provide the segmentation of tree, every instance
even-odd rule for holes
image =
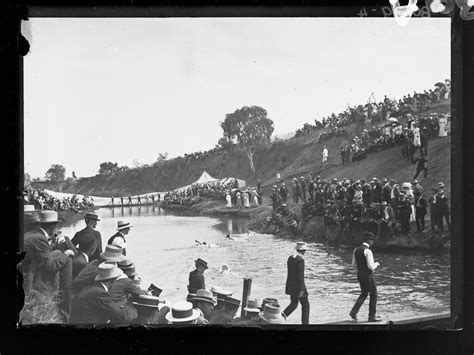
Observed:
[[[47,171],[45,175],[45,179],[49,181],[64,181],[66,173],[66,168],[63,166],[59,164],[53,164]]]
[[[115,161],[115,163],[109,162],[104,162],[100,164],[99,174],[112,174],[118,171],[119,170],[118,165]]]
[[[245,106],[232,113],[226,115],[226,119],[221,124],[224,138],[228,141],[241,147],[245,152],[249,160],[251,172],[255,172],[255,168],[253,160],[253,156],[256,150],[261,146],[269,143],[272,134],[274,130],[273,121],[267,117],[267,111],[259,106]]]

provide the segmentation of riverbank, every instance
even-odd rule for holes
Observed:
[[[62,226],[66,225],[70,225],[75,223],[80,220],[84,219],[86,213],[88,212],[92,212],[98,209],[98,207],[96,207],[88,210],[76,211],[78,212],[72,211],[59,211],[58,214],[58,219],[61,220],[61,224]]]
[[[287,226],[279,227],[273,225],[268,226],[267,219],[272,213],[272,208],[266,198],[261,206],[248,208],[226,207],[224,201],[204,199],[188,208],[181,205],[160,205],[162,209],[185,215],[194,216],[227,217],[244,218],[248,219],[245,225],[245,229],[264,234],[272,234],[278,237],[293,239],[301,239],[341,248],[351,249],[362,242],[363,234],[362,230],[342,231],[337,227],[326,227],[324,223],[324,217],[315,217],[304,220],[301,215],[301,206],[288,201],[289,208],[296,213],[299,221],[297,233],[293,233]],[[438,233],[425,232],[419,233],[412,233],[411,237],[395,234],[392,238],[385,236],[377,239],[373,249],[389,252],[411,251],[437,253],[450,253],[450,239],[449,235]],[[286,223],[286,218],[282,219]]]

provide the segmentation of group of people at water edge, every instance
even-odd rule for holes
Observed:
[[[116,233],[108,239],[107,244],[103,250],[100,233],[96,228],[100,220],[96,213],[86,213],[85,218],[85,228],[78,231],[71,240],[57,231],[59,221],[57,212],[48,210],[37,213],[32,205],[24,205],[24,246],[27,254],[18,267],[24,276],[23,287],[27,298],[30,291],[58,295],[58,306],[62,312],[64,323],[75,324],[225,324],[255,326],[270,324],[285,324],[288,316],[301,304],[302,324],[309,324],[310,305],[305,280],[305,254],[308,248],[306,242],[297,242],[295,251],[287,260],[287,278],[285,292],[290,298],[290,304],[284,309],[281,301],[270,296],[260,300],[249,297],[244,304],[229,291],[217,286],[206,288],[205,273],[209,266],[202,258],[195,259],[195,269],[189,273],[188,295],[183,295],[182,301],[172,303],[159,297],[163,291],[153,284],[146,286],[137,274],[133,260],[127,253],[127,243],[133,226],[127,221],[118,221]],[[377,291],[372,273],[377,267],[370,249],[374,236],[368,233],[363,244],[355,249],[353,256],[353,266],[357,268],[361,294],[349,315],[357,320],[357,311],[370,293],[369,321],[378,321],[376,313]],[[240,317],[235,316],[240,307],[243,311]]]

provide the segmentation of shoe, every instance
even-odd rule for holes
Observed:
[[[379,316],[377,315],[373,317],[369,317],[368,320],[370,322],[378,322],[382,321],[382,318]]]
[[[355,320],[357,320],[357,315],[352,313],[351,311],[350,316],[351,318]]]

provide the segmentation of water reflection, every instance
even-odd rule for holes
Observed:
[[[129,206],[125,218],[135,226],[127,237],[127,253],[136,263],[137,271],[147,285],[152,282],[163,288],[163,297],[172,302],[183,300],[187,293],[188,273],[192,270],[195,258],[200,257],[209,262],[209,268],[205,273],[207,287],[220,286],[233,291],[236,297],[241,298],[242,277],[253,278],[252,298],[276,297],[284,308],[289,302],[289,297],[284,293],[286,277],[286,260],[294,251],[294,241],[269,235],[241,235],[230,241],[225,238],[226,234],[232,235],[246,233],[245,220],[228,218],[222,219],[171,214],[157,207],[147,207]],[[411,253],[385,254],[377,251],[375,246],[374,257],[382,264],[375,274],[379,290],[379,310],[383,315],[398,312],[419,312],[449,306],[450,274],[449,256],[424,255]],[[318,243],[309,243],[306,259],[306,280],[311,308],[310,322],[318,323],[348,319],[348,313],[360,291],[355,271],[351,268],[352,250],[328,247]],[[101,233],[104,246],[109,237],[114,234],[118,219],[124,219],[124,207],[98,209],[100,221],[97,228]],[[62,228],[65,235],[70,236],[83,227],[83,220],[72,226]],[[289,317],[290,322],[300,322],[300,308]],[[230,265],[230,273],[221,273],[222,264]],[[366,303],[361,310],[361,316],[369,311]],[[206,245],[196,245],[195,240],[206,243]]]

